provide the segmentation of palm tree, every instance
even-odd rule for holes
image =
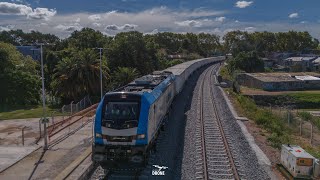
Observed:
[[[115,71],[113,75],[113,79],[115,86],[119,87],[127,84],[139,76],[139,74],[135,68],[125,67],[118,67],[116,71]]]
[[[70,99],[70,97],[74,100],[78,100],[84,96],[88,94],[93,95],[99,94],[100,90],[100,64],[95,51],[91,49],[85,49],[82,51],[73,51],[70,58],[65,58],[57,64],[55,69],[54,80],[52,86],[56,89],[56,93],[67,99]],[[102,67],[103,73],[103,82],[106,82],[107,79],[109,79],[109,70],[107,66],[105,59]]]

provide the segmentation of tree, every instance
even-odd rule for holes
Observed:
[[[215,53],[220,49],[221,49],[221,46],[219,40],[219,36],[212,34],[200,33],[199,35],[198,33],[198,38],[199,54],[203,56],[207,57],[214,54]]]
[[[71,56],[63,59],[57,64],[53,78],[52,87],[55,91],[55,94],[61,96],[64,101],[75,100],[75,101],[80,100],[83,96],[88,95],[96,95],[100,93],[100,63],[98,59],[98,53],[92,49],[85,49],[81,51],[75,50],[71,51]],[[104,57],[102,66],[103,74],[103,82],[106,83],[109,78],[109,70],[107,66],[105,58]]]
[[[234,55],[232,56],[237,56],[238,53],[242,52],[246,52],[253,51],[255,48],[253,41],[252,43],[252,38],[250,38],[250,34],[248,32],[238,31],[240,30],[236,31],[228,32],[223,38],[224,42],[225,40],[224,47],[225,53],[231,53]]]
[[[110,42],[112,38],[104,35],[99,31],[89,28],[84,28],[79,31],[74,31],[71,35],[70,37],[65,40],[69,47],[82,50],[82,49],[91,48],[103,47]]]
[[[140,74],[148,74],[154,70],[153,64],[153,60],[151,58],[150,53],[147,48],[145,42],[143,38],[143,34],[135,31],[130,32],[125,32],[117,34],[111,44],[108,50],[107,56],[110,67],[111,72],[115,72],[118,67],[127,67],[136,68]]]
[[[114,72],[113,77],[114,84],[116,87],[120,87],[125,85],[127,84],[139,76],[139,74],[135,68],[123,67],[118,67],[116,71]]]
[[[25,105],[36,104],[39,102],[40,92],[40,78],[38,74],[37,67],[39,66],[36,61],[32,60],[31,57],[25,57],[20,53],[16,49],[14,46],[9,44],[0,42],[0,85],[0,104],[5,107],[19,105]]]
[[[229,67],[229,72],[233,72],[236,70],[242,70],[248,73],[259,72],[263,72],[264,68],[264,63],[258,56],[256,52],[240,52],[235,58],[230,61],[229,62],[228,69]]]

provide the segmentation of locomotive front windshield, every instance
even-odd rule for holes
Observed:
[[[137,127],[138,123],[139,115],[139,103],[137,102],[108,102],[105,106],[104,115],[103,122],[102,120],[102,125],[109,128],[122,129],[128,128]]]

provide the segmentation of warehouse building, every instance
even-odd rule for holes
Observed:
[[[320,74],[316,73],[241,73],[243,74],[239,74],[236,78],[237,81],[240,85],[245,86],[252,88],[262,89],[268,91],[280,91],[303,90],[320,90]]]

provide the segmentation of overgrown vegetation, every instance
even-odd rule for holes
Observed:
[[[290,143],[289,132],[289,131],[285,126],[285,120],[284,118],[279,116],[272,113],[271,111],[257,107],[253,100],[244,96],[233,93],[233,95],[242,108],[244,115],[253,120],[259,125],[263,127],[265,129],[271,134],[268,138],[268,139],[273,147],[280,148],[282,144],[286,143]]]
[[[302,120],[312,123],[314,125],[319,129],[320,129],[320,117],[315,117],[311,114],[309,112],[303,111],[301,112],[299,112],[298,115]]]
[[[241,113],[246,116],[268,132],[267,140],[270,142],[271,146],[279,149],[282,144],[286,144],[288,143],[293,144],[297,144],[304,148],[311,154],[317,158],[320,158],[320,147],[316,147],[302,141],[294,137],[298,135],[294,133],[297,130],[298,126],[295,121],[295,118],[291,118],[291,124],[296,127],[288,126],[287,121],[287,111],[284,116],[268,109],[263,108],[256,105],[254,101],[250,98],[229,91],[234,99],[235,99],[240,108]],[[303,120],[311,123],[315,125],[320,130],[320,118],[312,116],[309,112],[303,112],[298,112],[298,116]],[[291,112],[290,116],[293,117],[293,115]]]

